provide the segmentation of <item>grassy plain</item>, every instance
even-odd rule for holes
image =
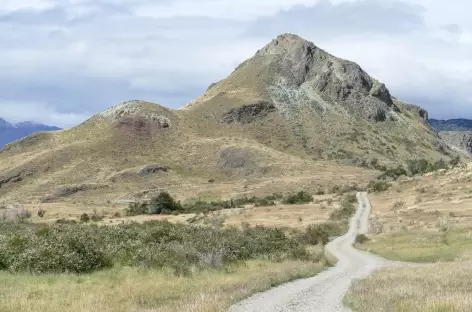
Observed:
[[[466,168],[456,169],[449,172],[435,173],[428,176],[404,179],[394,184],[393,188],[387,192],[372,196],[374,214],[371,220],[372,229],[371,240],[357,248],[373,252],[391,260],[425,263],[430,263],[420,267],[396,268],[378,272],[364,280],[356,281],[345,298],[345,303],[355,311],[364,312],[465,312],[472,311],[472,287],[470,281],[472,277],[472,190],[471,186],[472,176],[471,165]]]

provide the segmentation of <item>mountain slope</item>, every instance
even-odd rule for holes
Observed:
[[[17,140],[25,137],[31,134],[42,131],[56,131],[61,129],[57,127],[43,125],[41,124],[37,124],[30,122],[23,122],[15,124],[10,123],[1,118],[0,119],[0,148],[7,144],[8,144]]]
[[[77,127],[56,133],[40,133],[10,145],[0,152],[0,194],[11,200],[34,198],[39,200],[60,201],[80,194],[89,199],[94,196],[100,199],[128,198],[144,192],[166,189],[187,196],[206,194],[223,194],[247,192],[250,185],[257,185],[253,191],[274,191],[279,187],[285,192],[294,185],[319,188],[337,184],[363,183],[377,173],[365,169],[351,166],[377,159],[384,164],[393,166],[412,158],[447,158],[450,152],[425,120],[426,112],[419,108],[393,99],[385,86],[365,73],[357,64],[337,58],[295,35],[282,35],[257,52],[255,56],[241,64],[229,77],[211,86],[203,95],[179,110],[171,110],[156,104],[140,101],[126,102],[97,115]],[[216,184],[209,184],[207,180],[216,180]]]

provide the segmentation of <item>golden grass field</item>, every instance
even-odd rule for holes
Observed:
[[[345,303],[355,311],[364,312],[405,312],[409,311],[428,312],[467,312],[472,311],[472,240],[472,202],[471,189],[472,166],[447,172],[430,174],[428,176],[405,179],[394,184],[392,189],[382,194],[372,195],[373,212],[371,240],[358,248],[376,253],[388,259],[425,263],[433,263],[419,268],[400,268],[381,271],[364,280],[355,282],[345,299]]]
[[[5,312],[35,311],[48,312],[61,312],[66,311],[77,312],[88,311],[113,312],[154,311],[177,312],[215,312],[224,311],[233,303],[257,292],[266,290],[276,285],[296,279],[312,276],[324,269],[324,263],[316,263],[292,261],[277,263],[258,261],[250,261],[244,264],[230,268],[224,271],[200,271],[189,277],[176,277],[173,273],[160,270],[121,268],[81,276],[65,275],[52,275],[38,276],[16,275],[0,272],[0,311]]]

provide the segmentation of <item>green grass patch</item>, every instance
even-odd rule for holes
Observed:
[[[444,232],[440,231],[434,232],[414,231],[398,233],[392,233],[379,235],[361,245],[356,245],[357,248],[377,254],[385,258],[393,260],[412,262],[444,262],[453,261],[472,248],[472,229],[455,229]]]

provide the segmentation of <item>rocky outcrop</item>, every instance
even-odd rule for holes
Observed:
[[[152,164],[144,167],[139,171],[139,175],[141,176],[145,176],[161,172],[166,172],[170,169],[166,166],[165,166],[157,164]]]
[[[249,123],[255,120],[255,119],[264,117],[273,112],[277,110],[272,103],[264,102],[260,102],[258,103],[230,109],[221,116],[220,122],[228,124],[235,123]]]
[[[460,151],[472,157],[472,131],[442,131],[438,133],[442,140],[452,148]]]
[[[270,80],[268,90],[275,106],[290,116],[290,111],[296,110],[300,105],[308,103],[319,107],[323,110],[346,111],[352,116],[376,122],[387,120],[389,115],[400,110],[394,103],[389,91],[384,84],[372,78],[357,64],[333,56],[309,42],[295,35],[288,34],[279,36],[256,54],[255,59],[260,58],[266,59],[271,65]],[[386,117],[378,119],[379,112]]]

